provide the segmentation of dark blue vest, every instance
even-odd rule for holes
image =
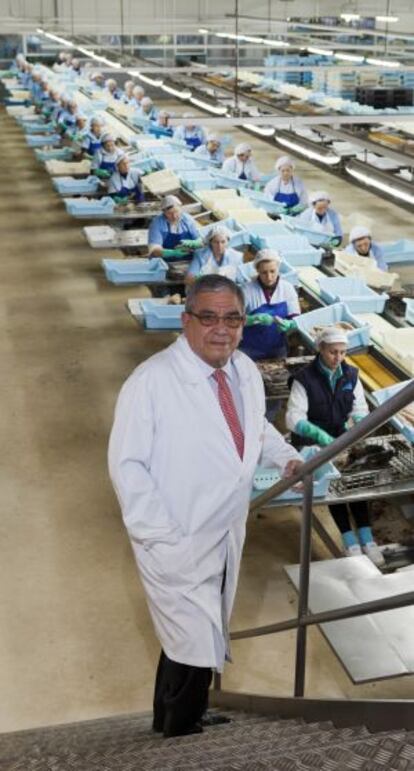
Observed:
[[[354,398],[354,391],[358,377],[358,369],[343,362],[342,367],[343,374],[336,384],[333,392],[326,376],[320,369],[317,356],[312,362],[297,373],[291,381],[296,380],[305,388],[308,398],[308,420],[336,438],[346,431],[345,424],[351,412]],[[296,447],[312,444],[312,441],[292,432],[292,443]]]

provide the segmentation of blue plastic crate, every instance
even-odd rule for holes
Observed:
[[[276,250],[294,266],[299,266],[320,265],[323,254],[322,250],[310,245],[307,239],[294,233],[288,231],[286,235],[281,235],[274,233],[264,237],[252,236],[252,244],[255,248],[260,249],[267,248]]]
[[[387,264],[406,263],[414,262],[414,240],[406,239],[401,239],[399,241],[381,244],[385,260],[386,260]]]
[[[43,162],[54,159],[61,160],[66,160],[70,161],[73,157],[73,150],[67,147],[62,148],[54,148],[43,150],[36,149],[35,152],[36,157],[38,160]]]
[[[150,299],[141,300],[141,306],[143,310],[145,325],[148,329],[182,329],[182,321],[181,316],[185,309],[185,305],[160,305]]]
[[[115,205],[113,199],[108,196],[105,196],[99,200],[83,198],[68,198],[64,200],[64,202],[67,212],[73,216],[78,217],[83,217],[87,218],[92,217],[99,217],[113,214]]]
[[[233,218],[227,218],[200,228],[200,235],[204,238],[208,235],[209,231],[214,227],[218,225],[226,227],[232,233],[229,244],[233,249],[242,246],[246,246],[250,245],[250,233]]]
[[[240,195],[254,201],[255,204],[270,214],[282,214],[286,212],[286,206],[276,201],[271,200],[262,193],[246,188],[242,188],[240,191]]]
[[[248,187],[252,184],[247,180],[239,179],[237,176],[229,174],[224,174],[220,171],[212,170],[212,174],[216,177],[218,185],[221,187],[233,189],[238,189]]]
[[[372,392],[372,397],[378,405],[382,404],[407,385],[414,381],[410,379],[411,380],[406,380],[391,386]],[[403,434],[408,441],[414,444],[414,426],[411,426],[405,423],[397,416],[393,416],[389,421],[401,434]]]
[[[135,258],[126,260],[118,259],[103,259],[102,264],[107,280],[117,285],[145,283],[145,284],[165,282],[168,267],[167,263],[160,258],[146,259]]]
[[[58,177],[52,178],[52,182],[57,192],[61,195],[87,195],[96,193],[100,188],[100,184],[99,179],[95,176],[89,176],[84,179],[78,179],[71,177]]]
[[[51,146],[55,145],[61,141],[61,138],[59,134],[43,135],[36,135],[26,135],[26,142],[28,146],[33,148],[38,147]]]
[[[349,277],[322,277],[318,279],[321,289],[321,297],[326,303],[331,304],[339,302],[344,302],[352,313],[383,313],[386,301],[390,298],[384,293],[380,294],[371,289],[362,279]]]
[[[53,133],[54,129],[54,123],[49,123],[41,122],[24,122],[22,125],[24,130],[26,134],[48,133]]]
[[[159,170],[161,168],[161,164],[155,158],[151,157],[139,158],[135,157],[131,157],[131,168],[138,168],[143,174],[148,173]]]
[[[299,235],[306,237],[310,244],[318,247],[327,244],[333,236],[333,234],[328,234],[318,231],[306,228],[301,227],[295,218],[290,216],[284,215],[282,221],[291,226],[294,231]]]
[[[354,328],[352,331],[347,332],[348,342],[348,351],[367,347],[370,342],[370,328],[368,324],[362,324],[349,310],[345,303],[338,303],[329,306],[305,313],[295,318],[296,325],[300,333],[312,348],[316,348],[316,341],[310,333],[310,330],[316,325],[324,325],[329,326],[341,321],[350,323]]]
[[[324,464],[314,472],[313,493],[314,497],[325,497],[328,492],[331,480],[340,478],[340,473],[331,461]],[[267,469],[258,467],[254,476],[253,489],[253,497],[257,497],[262,492],[277,483],[282,478],[276,469]],[[302,493],[291,488],[278,496],[278,500],[294,500],[302,498]],[[300,453],[305,462],[309,460],[319,452],[319,448],[314,446],[303,447]]]
[[[185,188],[190,191],[198,189],[214,189],[217,185],[216,180],[210,175],[208,171],[198,170],[191,170],[187,172],[179,172],[180,181]]]

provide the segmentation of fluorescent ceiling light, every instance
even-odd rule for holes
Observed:
[[[246,42],[256,43],[261,45],[263,43],[263,39],[259,37],[246,36],[244,35],[240,37],[242,38],[241,39]]]
[[[108,66],[114,68],[120,69],[122,66],[119,62],[115,62],[103,56],[96,54],[92,51],[88,51],[87,55],[91,58]]]
[[[334,165],[340,162],[340,158],[334,154],[323,155],[314,150],[297,143],[288,139],[281,137],[276,134],[275,139],[278,143],[289,148],[305,156],[311,160],[317,161],[327,165]]]
[[[310,46],[310,47],[305,48],[308,52],[322,55],[331,56],[334,54],[333,50],[328,49],[324,49]]]
[[[181,91],[178,90],[170,86],[163,84],[161,87],[164,91],[180,99],[185,100],[189,99],[192,95],[190,90],[188,89]]]
[[[346,166],[346,171],[353,177],[367,185],[387,193],[407,203],[414,204],[414,196],[407,192],[401,189],[387,184],[362,172]]]
[[[272,137],[276,130],[272,127],[266,127],[253,124],[243,124],[243,128],[256,134],[260,136],[267,137]]]
[[[290,43],[283,41],[279,40],[275,40],[263,39],[263,44],[273,47],[284,47],[282,48],[290,47]]]
[[[200,34],[208,34],[209,32],[209,30],[205,28],[199,28],[198,31]]]
[[[397,68],[401,66],[401,64],[399,61],[385,60],[378,59],[372,58],[367,58],[366,61],[368,64],[382,67]]]
[[[203,109],[216,115],[227,115],[227,108],[223,106],[219,106],[213,105],[198,99],[194,97],[191,97],[190,100],[191,103]]]
[[[345,21],[359,20],[361,18],[359,14],[351,13],[342,13],[339,17]]]
[[[379,22],[390,23],[394,23],[399,21],[399,17],[395,16],[376,16],[375,19]]]
[[[57,35],[53,34],[49,32],[42,31],[42,34],[48,38],[65,46],[70,47],[74,47],[74,44],[70,41]],[[38,32],[40,31],[39,29]]]
[[[160,79],[154,79],[142,74],[139,70],[131,70],[127,73],[131,75],[131,76],[136,77],[142,81],[150,85],[152,85],[156,87],[162,87],[164,82]]]
[[[364,61],[364,57],[362,56],[355,55],[349,54],[335,53],[334,55],[336,59],[340,60],[353,62],[356,63],[361,63]]]

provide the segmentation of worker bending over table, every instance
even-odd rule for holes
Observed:
[[[318,339],[318,353],[313,361],[295,374],[291,382],[291,389],[286,411],[286,425],[291,431],[292,444],[298,449],[307,445],[327,446],[346,431],[348,421],[357,422],[368,414],[368,407],[358,375],[358,370],[344,361],[347,349],[347,334],[335,326],[324,328]],[[328,506],[333,518],[341,533],[346,556],[351,557],[365,553],[376,566],[384,565],[384,559],[380,550],[374,540],[370,524],[366,500],[347,504],[341,503]],[[356,526],[356,533],[352,527],[349,514],[350,511]]]
[[[141,173],[139,168],[130,168],[130,160],[126,154],[121,154],[116,161],[116,169],[112,174],[108,182],[108,193],[112,196],[115,203],[120,204],[128,202],[131,198],[136,203],[142,202],[144,198],[141,182]]]
[[[252,159],[252,148],[248,143],[243,142],[235,146],[234,155],[226,159],[223,164],[222,169],[223,173],[228,173],[237,177],[238,179],[245,180],[255,183],[259,182],[262,176]]]
[[[344,250],[348,254],[356,255],[363,257],[371,258],[375,260],[379,269],[386,271],[388,271],[388,266],[385,260],[383,251],[380,245],[375,241],[373,241],[370,229],[365,226],[356,226],[351,229],[349,237],[349,243]]]
[[[292,215],[298,214],[308,206],[308,196],[304,184],[301,179],[294,174],[295,163],[289,156],[280,156],[275,163],[276,176],[267,183],[264,189],[264,195],[274,201],[286,206],[286,212]]]
[[[163,198],[161,205],[162,213],[153,218],[150,225],[148,235],[149,257],[162,257],[168,260],[175,260],[191,259],[191,252],[203,244],[197,224],[191,215],[182,211],[182,205],[180,199],[173,195],[168,195]]]
[[[247,318],[240,347],[248,355],[255,360],[270,358],[286,358],[287,352],[286,333],[296,326],[292,319],[301,313],[297,292],[294,287],[279,275],[281,257],[275,250],[263,249],[256,254],[254,265],[258,276],[243,287],[245,298]]]
[[[297,225],[324,233],[330,236],[330,241],[333,246],[339,246],[342,240],[343,234],[341,223],[338,213],[330,206],[331,202],[330,195],[324,191],[316,191],[309,196],[310,206],[297,217]]]
[[[183,116],[185,119],[184,124],[177,126],[173,135],[174,139],[185,142],[189,149],[193,151],[200,146],[205,144],[206,140],[206,133],[203,127],[194,123],[194,118],[191,114],[187,113]]]
[[[244,321],[244,297],[240,288],[224,276],[208,275],[195,282],[188,292],[183,320],[183,334],[166,349],[154,355],[138,366],[123,386],[116,408],[109,448],[109,469],[139,570],[161,651],[155,684],[153,729],[167,737],[198,733],[217,716],[205,716],[213,670],[221,672],[230,655],[228,629],[238,578],[253,480],[257,466],[276,467],[285,478],[293,475],[301,466],[302,459],[265,418],[265,399],[262,379],[254,363],[238,349]]]
[[[204,240],[204,248],[199,249],[195,252],[187,272],[186,279],[186,284],[191,285],[199,276],[217,273],[216,274],[224,275],[233,280],[237,279],[237,268],[243,264],[243,254],[228,246],[231,235],[231,232],[224,225],[214,225],[208,232]]]
[[[108,179],[115,170],[118,159],[125,153],[118,147],[116,145],[114,137],[108,132],[102,134],[101,139],[101,148],[96,151],[93,157],[92,164],[92,170],[94,174],[100,178]]]

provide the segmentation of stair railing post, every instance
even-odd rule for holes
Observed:
[[[299,625],[297,630],[294,695],[296,697],[303,697],[305,688],[306,654],[307,627],[301,623],[301,620],[308,615],[309,579],[310,570],[313,496],[313,474],[304,476],[303,483],[302,524],[301,529],[300,552],[300,571],[299,588],[298,611],[298,621]]]

